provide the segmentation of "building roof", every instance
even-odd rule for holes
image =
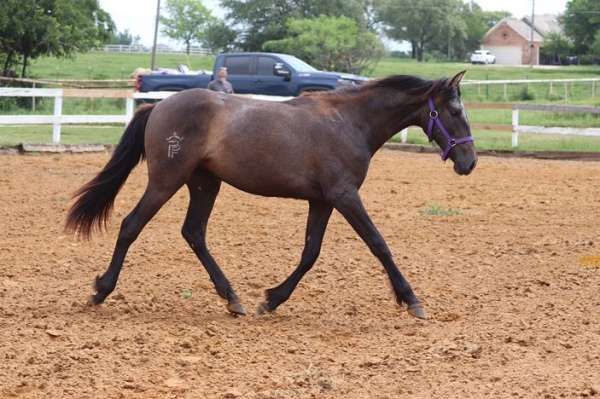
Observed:
[[[490,34],[497,29],[502,26],[507,26],[524,38],[526,40],[529,42],[532,28],[527,23],[522,20],[510,17],[506,17],[501,20],[493,27],[487,32],[482,41],[485,41]],[[534,29],[533,42],[543,42],[543,37]]]
[[[534,15],[534,29],[543,37],[550,33],[562,33],[562,27],[558,19],[558,15],[546,14]],[[530,18],[525,17],[522,19],[527,25],[531,26]]]

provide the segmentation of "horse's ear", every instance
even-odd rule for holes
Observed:
[[[450,80],[449,85],[451,87],[459,89],[458,88],[460,83],[466,73],[466,70],[463,70],[457,74]]]

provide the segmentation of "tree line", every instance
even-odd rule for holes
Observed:
[[[571,57],[577,56],[577,62],[585,64],[596,63],[600,63],[600,1],[596,0],[571,0],[567,3],[565,12],[559,19],[563,27],[563,31],[549,34],[545,39],[540,51],[543,58],[549,63],[569,63]]]
[[[502,18],[511,14],[503,11],[487,12],[471,0],[467,3],[461,0],[223,0],[219,3],[226,11],[225,21],[220,21],[201,5],[200,0],[168,0],[166,9],[170,17],[163,18],[164,32],[173,38],[184,41],[189,49],[190,39],[214,51],[224,51],[235,48],[245,51],[267,51],[291,53],[298,56],[319,68],[359,73],[371,68],[384,54],[384,47],[381,39],[382,33],[392,39],[411,42],[412,57],[422,62],[426,56],[438,59],[464,59],[468,53],[478,48],[480,40],[488,29]],[[188,19],[188,27],[202,27],[202,29],[187,29],[181,21]]]

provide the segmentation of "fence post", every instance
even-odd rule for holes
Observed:
[[[408,128],[406,128],[401,131],[401,141],[402,143],[406,143],[407,141]]]
[[[34,95],[32,98],[32,112],[34,112],[35,114],[36,108],[36,98]],[[36,84],[34,81],[32,84],[32,88],[34,89],[34,92],[36,88]]]
[[[596,90],[596,81],[594,81],[596,80],[592,81],[592,98],[595,98]]]
[[[61,129],[62,107],[63,98],[62,93],[54,98],[54,116],[53,131],[52,140],[53,144],[60,144],[61,134]]]
[[[503,85],[503,97],[506,102],[507,100],[507,85],[505,82]]]
[[[568,82],[565,82],[564,85],[564,100],[566,104],[568,101]]]
[[[126,126],[132,120],[134,113],[135,101],[133,97],[127,97],[126,100]]]
[[[518,145],[518,138],[519,134],[518,130],[519,126],[519,109],[515,108],[513,108],[512,115],[512,147],[517,147]]]

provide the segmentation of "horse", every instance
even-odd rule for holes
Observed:
[[[92,232],[106,227],[115,198],[133,168],[145,158],[148,169],[148,183],[143,195],[135,207],[122,221],[111,261],[105,274],[96,277],[90,303],[101,304],[115,288],[127,251],[144,227],[164,204],[185,184],[189,192],[189,204],[181,233],[208,273],[219,296],[227,301],[227,308],[234,316],[247,314],[237,294],[211,254],[206,243],[207,224],[222,182],[252,194],[306,200],[309,204],[304,246],[297,268],[280,284],[265,291],[265,300],[258,306],[257,313],[272,312],[288,299],[302,278],[312,267],[319,255],[324,234],[334,208],[342,215],[380,261],[388,275],[398,304],[414,317],[426,319],[425,310],[395,263],[390,249],[365,210],[359,194],[372,157],[394,134],[409,126],[420,126],[440,148],[443,161],[450,157],[457,175],[468,175],[476,166],[477,158],[468,120],[460,96],[460,83],[466,70],[451,78],[428,80],[406,75],[396,75],[355,86],[327,92],[314,92],[282,102],[263,101],[199,89],[182,91],[158,103],[142,105],[131,120],[107,164],[97,175],[74,194],[75,201],[69,209],[65,229],[88,240]]]

